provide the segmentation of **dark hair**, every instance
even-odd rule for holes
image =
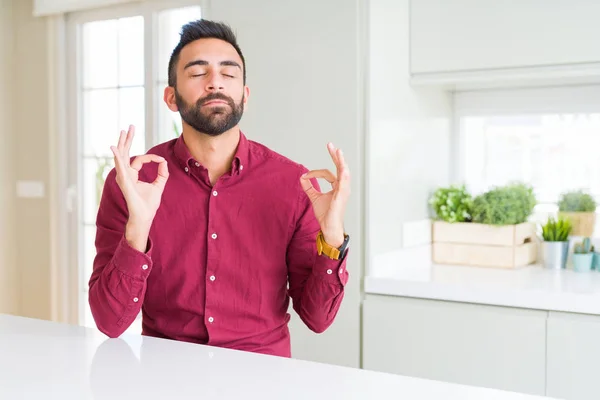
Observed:
[[[168,82],[169,86],[175,87],[176,83],[176,65],[178,61],[181,50],[188,44],[198,39],[211,38],[220,39],[232,45],[242,60],[243,74],[243,82],[246,83],[246,69],[245,60],[237,41],[236,35],[229,26],[224,23],[201,19],[187,23],[182,28],[180,35],[180,41],[173,51],[170,58],[168,68]]]

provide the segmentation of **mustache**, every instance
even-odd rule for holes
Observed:
[[[222,100],[226,102],[233,108],[234,108],[234,103],[233,99],[223,94],[219,93],[211,93],[203,98],[199,99],[197,103],[197,106],[201,106],[210,101],[217,100]]]

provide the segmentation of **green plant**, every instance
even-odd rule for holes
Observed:
[[[473,222],[494,225],[508,225],[524,223],[532,213],[536,203],[536,199],[531,186],[521,183],[513,183],[500,187],[496,187],[476,197],[473,201]]]
[[[466,189],[464,185],[459,186],[453,185],[449,187],[438,188],[431,197],[429,202],[432,206],[437,217],[442,220],[448,222],[470,222],[471,220],[472,196]]]
[[[559,211],[564,212],[595,212],[597,204],[593,197],[589,194],[581,190],[576,191],[572,191],[568,192],[562,194],[558,204],[559,206]]]
[[[102,193],[106,177],[110,171],[113,167],[113,163],[111,159],[107,158],[97,158],[96,181],[96,204],[100,203]]]
[[[571,220],[560,218],[557,220],[551,217],[549,217],[545,225],[542,226],[542,236],[544,241],[551,242],[562,242],[567,241],[570,234],[572,230],[572,225],[570,221]]]
[[[174,137],[177,138],[180,136],[181,132],[180,132],[177,124],[174,120],[173,123],[173,129]]]
[[[577,254],[588,254],[594,251],[594,247],[591,245],[590,238],[586,236],[583,241],[576,244],[575,243],[574,249],[574,253]]]

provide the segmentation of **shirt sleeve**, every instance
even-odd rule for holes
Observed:
[[[125,238],[125,229],[128,218],[127,206],[123,195],[115,180],[116,174],[114,168],[107,177],[101,199],[96,224],[97,229],[95,242],[96,254],[93,265],[93,271],[89,281],[89,302],[92,315],[99,330],[108,336],[113,338],[121,335],[134,321],[141,309],[146,289],[146,280],[152,269],[152,241],[149,240],[146,254],[131,247]]]
[[[317,254],[316,239],[321,228],[315,216],[309,197],[301,190],[298,201],[296,224],[293,235],[288,247],[287,260],[289,275],[289,294],[292,299],[294,309],[308,328],[317,333],[322,333],[332,324],[341,304],[344,294],[344,289],[350,277],[346,267],[347,254],[342,260],[333,260],[326,256]],[[312,184],[319,191],[319,186],[317,180],[313,179]]]

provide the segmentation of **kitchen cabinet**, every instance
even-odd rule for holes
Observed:
[[[600,374],[600,316],[593,315],[550,312],[547,326],[547,396],[571,400],[596,400],[600,398],[600,386],[597,381]]]
[[[525,0],[504,2],[495,0],[411,0],[410,5],[410,63],[413,76],[436,74],[487,72],[493,73],[499,69],[512,69],[565,66],[574,69],[600,62],[600,48],[597,44],[597,39],[600,35],[599,19],[600,1],[579,1],[575,4],[570,0]]]
[[[378,371],[477,386],[487,387],[540,395],[545,394],[546,330],[547,311],[542,311],[391,296],[367,294],[363,306],[363,368]]]

